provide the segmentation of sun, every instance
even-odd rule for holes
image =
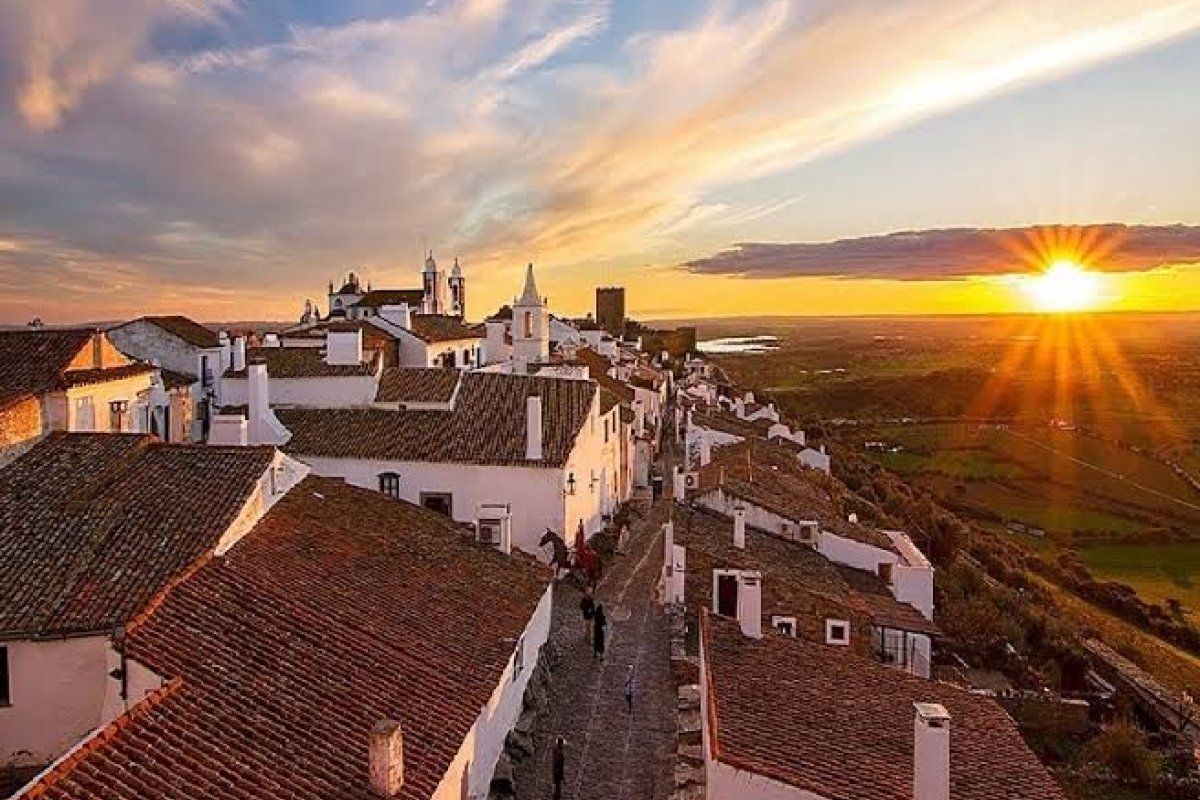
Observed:
[[[1028,278],[1026,286],[1033,303],[1039,310],[1056,313],[1086,311],[1096,307],[1100,299],[1100,282],[1098,276],[1076,262],[1068,259],[1060,259],[1049,264],[1042,274]]]

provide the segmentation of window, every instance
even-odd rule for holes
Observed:
[[[526,311],[524,314],[524,338],[528,339],[533,337],[533,315],[531,311]]]
[[[889,562],[880,562],[878,565],[877,574],[884,582],[890,586],[893,582],[893,564]]]
[[[604,424],[604,442],[607,443],[609,442],[609,434],[610,430],[609,421],[606,417]]]
[[[826,643],[836,645],[848,645],[850,642],[850,630],[848,621],[842,620],[826,619]]]
[[[524,634],[518,639],[513,658],[513,679],[515,680],[520,675],[524,668]]]
[[[200,359],[200,368],[202,384],[202,388],[208,388],[212,386],[214,381],[214,376],[209,363],[209,356],[205,354],[201,354]]]
[[[79,431],[93,431],[95,428],[95,414],[92,396],[84,396],[76,398],[75,411],[75,423],[74,430]]]
[[[786,636],[796,637],[796,619],[792,617],[772,616],[772,627],[779,633]]]
[[[472,362],[471,349],[464,349],[462,355],[462,362],[461,362],[463,366],[470,366]]]
[[[420,501],[420,505],[428,509],[452,518],[452,494],[448,493],[426,492],[421,492],[419,496]]]
[[[10,675],[7,647],[0,646],[0,707],[11,705]]]
[[[716,606],[715,610],[718,615],[737,618],[738,594],[738,577],[734,574],[718,574],[717,581]]]
[[[396,499],[400,499],[400,474],[393,472],[385,472],[378,475],[379,487],[379,491],[384,494]]]
[[[128,402],[124,400],[114,400],[109,403],[110,409],[110,423],[109,427],[112,432],[119,432],[125,430],[125,421],[128,408]]]

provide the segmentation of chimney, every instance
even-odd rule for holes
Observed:
[[[673,483],[672,487],[674,500],[680,503],[684,502],[686,494],[686,481],[684,473],[679,466],[675,466],[672,473]]]
[[[701,468],[711,462],[712,454],[711,444],[707,435],[701,435],[699,442],[699,461]]]
[[[934,703],[914,703],[915,710],[914,729],[914,777],[913,800],[950,800],[950,716],[944,706]]]
[[[326,363],[332,366],[357,366],[361,364],[363,359],[362,340],[362,330],[357,328],[351,331],[328,331],[326,338]]]
[[[737,610],[739,626],[743,634],[748,637],[757,639],[762,637],[761,574],[757,572],[743,572],[740,576],[738,586],[738,603]],[[924,800],[922,797],[915,800]]]
[[[276,348],[281,347],[281,341],[277,333],[272,332],[270,333],[266,333],[263,338],[263,347],[267,347]]]
[[[745,508],[740,503],[734,507],[733,514],[733,543],[735,548],[740,549],[745,549],[746,515]]]
[[[242,371],[246,369],[246,339],[243,335],[233,339],[232,350],[232,362],[231,366],[234,371]]]
[[[377,795],[384,797],[393,797],[399,794],[404,784],[403,734],[400,723],[389,719],[384,719],[377,723],[369,733],[369,780],[371,788]]]
[[[543,432],[542,399],[540,395],[532,395],[527,397],[526,447],[526,460],[541,460],[543,456]]]
[[[266,420],[271,413],[269,407],[269,381],[266,363],[250,363],[248,370],[248,437],[251,444],[262,444],[270,440]]]

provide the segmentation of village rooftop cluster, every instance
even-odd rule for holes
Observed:
[[[579,628],[560,629],[563,607],[621,558],[645,558],[654,571],[653,606],[677,633],[671,647],[672,764],[662,797],[833,800],[1060,800],[1062,793],[994,699],[932,678],[938,638],[934,567],[906,532],[864,525],[848,507],[826,448],[697,354],[694,329],[652,330],[626,318],[623,288],[598,288],[596,313],[580,320],[554,315],[530,264],[514,300],[477,323],[469,322],[466,272],[456,259],[448,274],[430,252],[417,289],[377,289],[353,273],[328,289],[324,313],[310,300],[298,324],[268,331],[216,331],[182,316],[147,316],[102,329],[33,328],[0,332],[0,762],[19,798],[525,798],[511,776],[528,754],[527,732],[546,720],[548,685],[563,679],[560,651],[578,644]]]

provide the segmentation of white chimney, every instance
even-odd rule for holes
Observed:
[[[326,338],[326,363],[332,366],[356,366],[362,363],[363,358],[362,345],[362,330],[357,328],[352,331],[328,331]]]
[[[269,407],[269,381],[266,363],[251,363],[248,368],[248,410],[247,408],[249,442],[253,444],[262,444],[271,440],[268,430],[267,418],[271,413]]]
[[[857,524],[859,520],[857,513],[851,512],[848,516],[848,522],[853,524]]]
[[[745,549],[746,517],[746,509],[740,504],[734,507],[733,514],[733,544],[736,549]]]
[[[744,572],[740,574],[738,586],[738,603],[737,612],[740,629],[745,636],[756,639],[762,637],[761,573],[756,572]]]
[[[543,437],[542,398],[538,395],[527,396],[526,449],[526,460],[541,460],[543,456]]]
[[[712,461],[712,447],[707,435],[701,434],[699,441],[699,461],[701,467],[705,466]]]
[[[372,728],[369,737],[369,780],[371,788],[376,794],[385,797],[393,797],[399,794],[404,784],[404,769],[403,736],[400,722],[384,718]]]
[[[914,729],[914,777],[913,800],[950,800],[950,715],[943,705],[932,703],[914,703],[915,710]]]
[[[246,337],[240,336],[233,339],[232,350],[232,369],[235,371],[243,371],[246,367]]]
[[[268,347],[277,348],[281,346],[281,342],[278,333],[266,333],[263,338],[263,346]]]

